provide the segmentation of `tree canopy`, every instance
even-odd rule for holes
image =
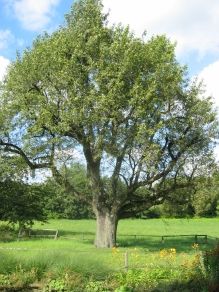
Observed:
[[[204,96],[201,85],[188,79],[186,69],[177,62],[174,51],[175,47],[164,35],[158,36],[137,38],[127,27],[115,26],[110,27],[107,22],[107,15],[103,14],[101,0],[81,0],[75,3],[66,18],[66,24],[50,35],[46,34],[37,38],[31,48],[25,50],[11,65],[1,91],[1,134],[0,145],[1,149],[14,155],[20,155],[31,169],[50,168],[57,181],[80,196],[85,194],[78,192],[73,182],[61,173],[61,165],[75,158],[75,152],[80,152],[86,163],[90,192],[86,199],[92,206],[97,219],[96,247],[115,246],[117,221],[121,218],[128,217],[141,210],[160,203],[168,197],[170,190],[182,187],[182,179],[178,179],[184,176],[183,185],[190,182],[198,169],[208,165],[210,170],[211,160],[202,159],[211,156],[214,139],[217,134],[216,115],[212,107],[211,99]]]

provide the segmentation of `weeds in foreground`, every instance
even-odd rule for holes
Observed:
[[[202,253],[200,251],[198,246],[196,244],[195,249],[196,254],[192,260],[185,259],[183,263],[176,268],[177,252],[175,248],[163,249],[154,255],[154,260],[152,264],[140,269],[131,269],[126,272],[124,271],[117,272],[110,275],[105,279],[100,281],[93,278],[80,278],[82,275],[76,274],[66,273],[63,277],[52,279],[48,283],[44,291],[74,291],[97,292],[108,292],[112,291],[119,292],[162,291],[207,291],[207,287],[209,286]],[[142,254],[137,248],[130,251],[130,260],[135,261],[135,265],[138,264]],[[112,258],[121,260],[121,255],[123,254],[119,249],[113,248],[112,251]],[[164,265],[160,265],[158,259],[162,259]]]
[[[211,250],[204,253],[203,260],[203,264],[205,268],[206,273],[206,277],[209,279],[210,283],[211,290],[209,291],[219,291],[219,244],[217,244],[217,246]]]
[[[27,287],[31,284],[37,280],[37,272],[35,269],[31,269],[30,271],[23,270],[22,267],[17,267],[16,271],[8,275],[0,274],[0,288],[3,289],[7,289],[14,288],[18,289],[19,288],[23,288]]]
[[[0,273],[0,289],[6,289],[13,288],[14,290],[19,288],[28,287],[34,283],[39,283],[41,291],[48,292],[52,291],[63,292],[71,291],[78,292],[129,292],[154,291],[158,292],[181,291],[214,291],[219,288],[218,284],[219,276],[219,246],[207,252],[202,253],[198,244],[193,244],[191,248],[193,252],[193,256],[189,256],[184,253],[179,253],[174,247],[170,248],[162,248],[160,251],[152,253],[149,250],[136,248],[128,249],[128,272],[124,268],[124,257],[125,249],[119,248],[113,248],[111,253],[107,251],[108,262],[112,264],[116,262],[121,269],[113,272],[105,272],[100,279],[92,271],[92,265],[89,264],[89,258],[86,258],[86,271],[90,269],[89,274],[83,270],[78,270],[77,266],[74,266],[75,261],[63,261],[61,265],[57,265],[52,268],[45,258],[35,262],[33,257],[29,262],[18,264],[11,255],[7,258],[3,253],[1,259],[4,261],[7,271],[3,271],[3,264]]]

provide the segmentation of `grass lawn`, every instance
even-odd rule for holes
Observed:
[[[177,219],[123,220],[119,222],[118,231],[118,248],[110,249],[96,249],[93,245],[95,233],[95,220],[51,220],[45,224],[36,223],[33,228],[40,229],[59,229],[59,236],[57,240],[43,238],[19,240],[15,239],[10,241],[0,241],[0,274],[9,274],[17,271],[20,269],[27,271],[36,270],[39,280],[46,274],[62,275],[67,272],[71,271],[79,273],[87,277],[93,277],[97,280],[105,279],[111,273],[125,271],[125,253],[128,252],[128,269],[162,269],[162,267],[168,267],[172,271],[176,271],[183,265],[194,259],[197,254],[202,250],[209,249],[215,244],[216,239],[212,237],[219,237],[219,218],[211,219]],[[194,239],[194,234],[205,234],[209,236],[207,244],[203,238],[199,238],[199,246],[193,249]],[[161,236],[174,235],[174,237],[167,237],[163,243],[161,241]],[[179,237],[183,234],[192,235],[191,237]]]

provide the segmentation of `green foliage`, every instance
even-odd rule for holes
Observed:
[[[217,216],[217,206],[219,197],[218,186],[218,176],[217,172],[216,172],[209,176],[207,174],[200,176],[195,177],[192,182],[192,184],[178,190],[173,190],[171,194],[168,199],[163,202],[164,203],[159,205],[151,208],[140,214],[143,217],[149,218],[153,218],[166,217],[164,218],[173,217],[179,218],[196,216],[203,217],[210,217]]]
[[[196,185],[196,189],[195,193],[193,197],[193,202],[195,213],[198,216],[204,216],[209,217],[218,215],[217,214],[217,206],[219,198],[219,190],[218,192],[219,180],[218,174],[217,172],[211,177],[202,177],[197,179]]]
[[[108,290],[105,285],[104,281],[91,281],[93,280],[89,281],[87,285],[86,286],[85,291],[88,292],[108,292]]]
[[[94,215],[91,209],[90,205],[87,201],[89,197],[88,182],[85,168],[82,164],[76,163],[68,167],[62,169],[63,176],[67,178],[74,186],[77,192],[74,192],[70,189],[66,189],[64,185],[58,184],[54,179],[50,179],[45,182],[43,186],[45,190],[49,195],[45,207],[47,211],[49,217],[54,218],[79,219],[83,219],[94,218]],[[80,196],[76,195],[79,193],[83,195]]]
[[[48,198],[45,208],[47,213],[50,218],[55,218],[76,219],[84,219],[93,218],[94,216],[90,206],[87,202],[84,201],[84,199],[80,199],[74,196],[74,194],[66,192],[67,191],[55,183],[53,181],[52,186],[48,186],[51,190],[55,191],[51,194],[53,195]]]
[[[53,273],[49,272],[45,275],[44,276],[44,281],[46,281],[46,285],[44,285],[43,292],[47,292],[54,291],[54,292],[69,291],[79,292],[86,291],[86,285],[89,280],[81,274],[73,271],[66,271],[62,274],[63,273]],[[87,290],[90,292],[93,290]]]
[[[53,291],[60,292],[66,291],[66,286],[65,281],[66,280],[62,279],[56,278],[58,279],[54,279],[50,281],[49,282],[43,290],[43,292],[49,292]]]
[[[20,229],[24,228],[28,226],[32,226],[34,220],[45,221],[47,217],[46,216],[44,208],[45,197],[43,196],[42,187],[35,185],[27,185],[23,183],[9,180],[4,180],[6,181],[1,182],[0,189],[0,198],[1,202],[0,211],[0,216],[1,220],[8,221],[11,223],[18,223]]]
[[[0,227],[0,241],[9,241],[15,239],[17,236],[17,230],[14,228],[15,227],[8,224],[1,224]]]
[[[37,280],[36,273],[35,269],[29,270],[31,271],[24,270],[20,267],[18,267],[16,271],[10,274],[0,274],[0,289],[4,291],[5,291],[13,289],[13,291],[16,291],[21,289],[28,288],[30,284]]]
[[[209,280],[214,284],[218,285],[219,288],[219,245],[216,246],[216,247],[211,250],[204,253],[204,264],[206,271],[207,275],[206,275]]]
[[[116,223],[118,219],[131,217],[169,198],[174,189],[182,189],[192,180],[197,169],[211,169],[212,143],[218,135],[216,116],[210,98],[205,97],[202,90],[202,85],[188,80],[186,69],[177,62],[174,51],[175,47],[165,35],[155,36],[149,39],[138,38],[131,33],[127,27],[107,25],[107,16],[102,11],[101,0],[81,0],[75,3],[66,18],[66,24],[50,35],[46,34],[37,38],[31,48],[25,50],[11,65],[2,87],[0,107],[1,115],[0,148],[13,156],[20,155],[31,169],[41,168],[50,168],[57,182],[76,194],[80,193],[91,206],[98,220],[103,217],[112,219],[111,226],[106,222],[97,234],[97,246],[114,246],[116,237],[102,233],[116,233]],[[76,182],[63,175],[62,168],[75,159],[75,150],[81,152],[86,163],[89,193],[83,192]]]
[[[140,218],[192,218],[194,215],[194,209],[191,203],[186,201],[182,202],[182,197],[180,197],[178,193],[174,196],[181,199],[180,203],[178,199],[174,201],[174,198],[168,201],[166,201],[162,204],[152,207],[144,212],[140,213]]]
[[[6,275],[4,275],[0,274],[0,287],[10,287],[11,285],[11,283],[8,276]]]
[[[8,180],[14,180],[19,181],[23,178],[27,176],[27,166],[26,164],[21,157],[17,156],[7,156],[6,153],[0,153],[0,179],[1,181]]]
[[[125,285],[122,286],[121,286],[114,291],[117,292],[131,292],[134,290]]]
[[[169,202],[167,201],[162,205],[160,207],[160,211],[161,217],[166,218],[178,218],[193,217],[194,215],[194,209],[191,203],[177,203],[173,201]]]
[[[172,282],[178,278],[178,277],[182,277],[182,273],[179,269],[174,271],[171,267],[155,267],[157,268],[152,267],[151,269],[135,270],[131,270],[126,273],[121,273],[116,274],[117,279],[119,284],[122,285],[126,286],[127,288],[130,287],[128,291],[132,291],[131,288],[135,291],[140,291],[149,290],[156,287],[159,283],[163,281],[168,280],[168,282]]]

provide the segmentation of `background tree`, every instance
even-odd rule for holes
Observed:
[[[146,217],[154,216],[157,217],[181,217],[206,216],[208,217],[213,216],[217,216],[217,208],[219,196],[219,188],[218,166],[208,157],[202,157],[202,163],[206,167],[199,168],[192,180],[186,184],[185,181],[185,177],[178,178],[179,183],[185,185],[179,189],[173,189],[168,195],[162,204],[140,214],[141,216]],[[171,184],[167,179],[165,184]],[[165,187],[162,188],[165,190]]]
[[[21,232],[27,228],[32,226],[35,220],[45,222],[47,218],[45,210],[44,205],[46,201],[45,195],[40,186],[34,185],[27,185],[21,182],[18,182],[7,179],[0,183],[0,199],[1,203],[0,208],[0,220],[7,221],[14,224],[17,223],[19,226],[19,231]]]
[[[70,190],[66,190],[66,188],[56,182],[53,178],[49,178],[44,184],[44,188],[50,195],[46,204],[46,208],[49,216],[51,217],[73,219],[82,219],[95,218],[91,207],[87,200],[90,194],[88,186],[88,182],[86,174],[86,170],[85,166],[75,162],[75,164],[65,167],[60,170],[63,176],[67,176],[67,178],[74,186],[77,190],[77,193],[81,193],[81,196],[75,196],[75,193]]]
[[[219,179],[218,172],[216,172],[210,177],[204,177],[206,176],[198,177],[196,179],[195,192],[192,199],[192,203],[194,208],[195,214],[195,215],[209,217],[218,215],[217,214],[217,208],[219,197]]]
[[[179,188],[193,179],[195,170],[201,165],[198,159],[209,154],[212,150],[212,142],[216,135],[215,115],[210,99],[203,96],[200,85],[191,82],[187,79],[185,68],[179,65],[175,58],[174,47],[165,36],[157,36],[150,39],[136,38],[128,29],[121,26],[108,27],[107,16],[102,13],[102,6],[100,0],[81,0],[76,3],[66,18],[66,24],[51,35],[45,35],[37,38],[32,47],[28,49],[11,65],[2,90],[1,109],[4,114],[0,143],[1,149],[22,156],[31,169],[49,167],[57,181],[80,197],[82,195],[68,178],[62,175],[60,153],[67,153],[75,158],[73,149],[80,151],[85,161],[90,193],[86,200],[91,205],[97,220],[95,243],[97,247],[110,247],[116,245],[116,232],[119,219],[132,216],[136,213],[164,201],[173,188]],[[187,179],[182,185],[178,179],[184,173]],[[192,161],[195,161],[195,167],[191,169]],[[165,184],[167,178],[172,184]]]

